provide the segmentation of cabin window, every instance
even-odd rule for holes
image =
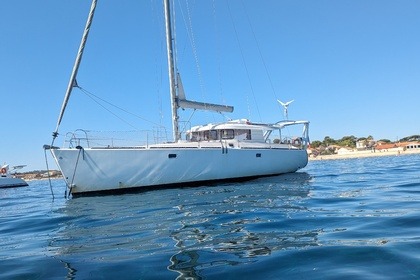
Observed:
[[[168,158],[175,158],[178,156],[175,154],[168,154]]]
[[[225,129],[221,131],[222,135],[222,139],[233,139],[234,137],[234,130],[232,129]]]
[[[217,130],[210,130],[209,133],[209,139],[212,140],[216,140],[218,139],[218,135]]]
[[[237,138],[239,140],[251,140],[251,130],[239,129],[237,130],[235,130],[235,138]]]
[[[202,135],[201,135],[197,132],[193,132],[189,134],[187,134],[186,140],[193,142],[196,142],[202,140]]]
[[[205,131],[203,132],[204,140],[209,140],[209,131]]]

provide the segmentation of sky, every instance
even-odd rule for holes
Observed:
[[[337,139],[350,135],[393,140],[420,133],[419,116],[420,90],[420,0],[392,0],[271,0],[193,1],[175,0],[177,63],[187,97],[192,100],[235,106],[234,112],[226,115],[186,111],[181,112],[181,120],[190,120],[193,126],[203,123],[245,118],[257,122],[275,122],[283,119],[283,111],[276,99],[284,101],[294,100],[289,109],[289,119],[310,120],[310,140],[323,140],[325,136]],[[1,0],[0,7],[0,106],[2,120],[0,143],[0,162],[12,165],[27,164],[24,171],[46,169],[43,145],[50,144],[90,7],[90,0]],[[162,2],[158,1],[121,0],[117,1],[99,1],[89,37],[77,78],[78,84],[86,91],[107,101],[100,106],[80,90],[74,90],[59,129],[60,136],[54,144],[63,146],[65,133],[79,128],[100,131],[126,131],[164,126],[171,136],[171,124]],[[50,168],[57,168],[49,155]]]

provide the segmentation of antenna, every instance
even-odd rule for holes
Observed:
[[[288,119],[288,107],[294,100],[289,101],[284,103],[282,101],[278,100],[277,101],[283,106],[284,110],[284,116],[287,121]]]

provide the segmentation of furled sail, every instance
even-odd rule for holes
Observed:
[[[76,58],[66,92],[62,105],[58,119],[55,131],[53,133],[53,140],[58,136],[58,132],[59,128],[61,122],[68,102],[72,91],[73,87],[77,87],[76,77],[83,54],[84,49],[88,36],[93,18],[97,4],[97,0],[92,0],[92,2],[90,10],[82,38]]]

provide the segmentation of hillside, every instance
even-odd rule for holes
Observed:
[[[46,170],[37,170],[33,171],[19,173],[16,173],[14,174],[15,176],[23,179],[26,181],[35,180],[48,179],[48,171]],[[62,178],[61,172],[57,170],[50,170],[49,173],[49,177],[52,179]]]

